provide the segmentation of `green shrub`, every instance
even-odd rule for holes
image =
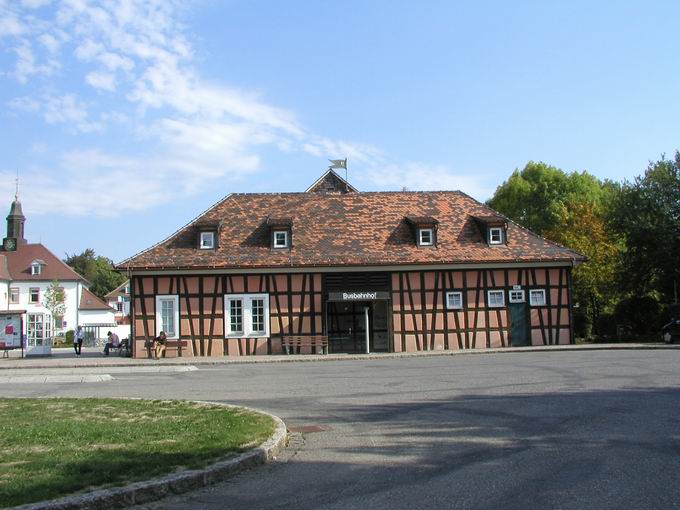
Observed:
[[[613,314],[605,313],[601,313],[598,318],[595,325],[595,329],[599,337],[604,339],[616,337],[617,333],[617,320]]]
[[[574,308],[573,312],[574,328],[574,333],[575,337],[587,339],[591,337],[592,331],[592,325],[588,316],[586,312],[583,308]]]
[[[68,330],[65,335],[65,343],[70,344],[74,343],[73,342],[74,334],[75,334],[74,330]]]
[[[614,313],[616,323],[627,327],[633,335],[646,335],[650,333],[658,332],[661,325],[661,307],[657,299],[651,296],[635,297],[635,296],[621,300],[617,303]]]

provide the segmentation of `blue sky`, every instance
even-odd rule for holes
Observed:
[[[362,190],[461,189],[484,201],[517,168],[538,159],[568,170],[586,170],[601,178],[630,179],[644,170],[648,161],[680,148],[678,120],[680,116],[677,24],[680,14],[679,2],[438,2],[366,1],[142,0],[98,2],[83,0],[0,0],[0,201],[8,210],[14,191],[14,176],[19,171],[29,241],[41,241],[58,254],[80,252],[88,246],[118,262],[162,239],[230,192],[302,191],[327,169],[327,159],[348,157],[350,181]]]

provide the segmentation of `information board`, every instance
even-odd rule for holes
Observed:
[[[0,315],[0,348],[5,347],[21,347],[22,332],[21,317],[20,313],[15,315]]]

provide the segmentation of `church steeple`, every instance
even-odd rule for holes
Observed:
[[[24,238],[24,226],[26,218],[23,213],[21,204],[18,197],[19,182],[17,177],[16,186],[15,199],[11,205],[9,214],[6,219],[7,221],[7,234],[3,242],[3,246],[6,251],[11,251],[15,250],[18,244],[26,244],[27,242]]]

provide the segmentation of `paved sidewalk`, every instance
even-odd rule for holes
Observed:
[[[81,358],[76,358],[72,349],[53,349],[53,356],[21,358],[16,354],[7,359],[0,359],[0,370],[62,368],[107,367],[152,367],[186,365],[215,365],[257,363],[271,363],[384,359],[395,359],[416,357],[477,355],[501,353],[558,352],[612,350],[675,350],[680,349],[680,345],[669,345],[661,343],[619,343],[615,344],[582,344],[572,345],[519,347],[441,351],[431,351],[408,353],[341,354],[317,355],[271,355],[235,357],[199,357],[187,356],[180,358],[168,358],[157,360],[142,358],[127,358],[114,355],[104,356],[98,348],[84,348]]]

